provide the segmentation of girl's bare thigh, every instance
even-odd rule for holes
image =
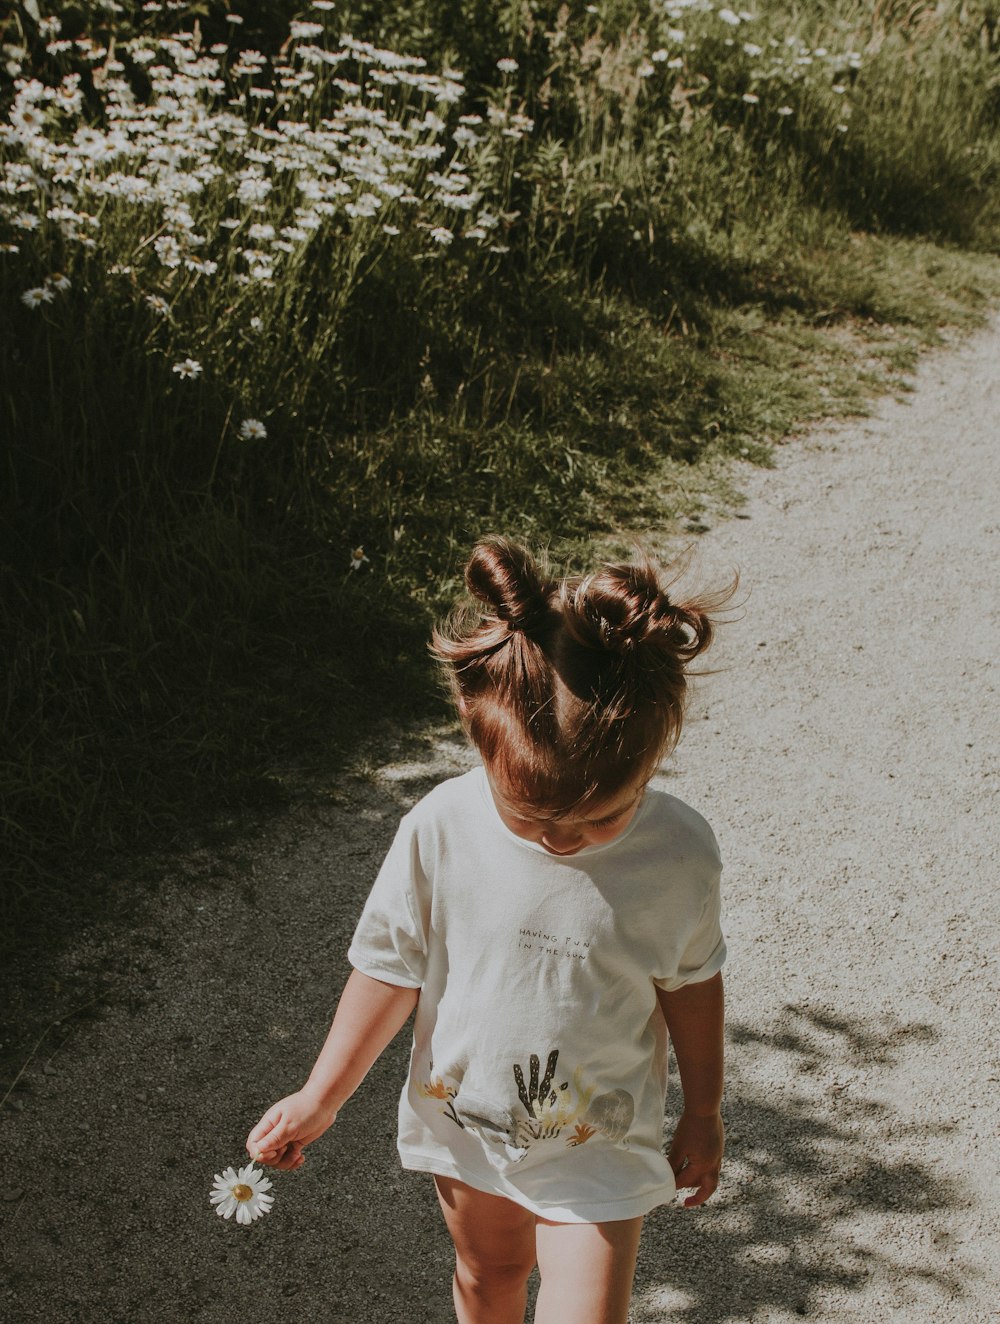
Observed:
[[[540,1218],[536,1219],[536,1252],[541,1281],[534,1324],[563,1324],[570,1319],[575,1324],[626,1324],[643,1220],[640,1216],[631,1219],[594,1223],[554,1223]]]
[[[455,1179],[435,1176],[439,1200],[455,1247],[459,1273],[489,1293],[494,1289],[504,1296],[510,1291],[511,1318],[523,1318],[526,1282],[537,1260],[541,1278],[534,1324],[626,1324],[643,1217],[595,1224],[557,1223],[542,1219],[508,1199],[478,1191]],[[508,1318],[503,1308],[492,1318]]]
[[[522,1324],[526,1308],[528,1279],[535,1264],[535,1219],[533,1214],[510,1200],[477,1190],[457,1180],[435,1175],[439,1202],[456,1251],[456,1270],[453,1286],[458,1324]]]

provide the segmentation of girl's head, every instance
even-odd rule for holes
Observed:
[[[488,537],[475,545],[464,575],[474,602],[458,610],[433,637],[432,652],[445,664],[463,723],[503,801],[511,811],[577,821],[590,810],[623,804],[633,789],[641,788],[681,734],[689,663],[712,642],[714,613],[733,591],[674,601],[668,592],[675,581],[649,556],[639,553],[631,563],[607,565],[589,576],[548,579],[526,549],[503,537]]]

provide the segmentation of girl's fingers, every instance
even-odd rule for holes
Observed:
[[[696,1188],[695,1193],[684,1200],[684,1206],[690,1208],[703,1204],[717,1189],[719,1178],[718,1170],[703,1167],[695,1168],[689,1165],[676,1179],[677,1188]]]
[[[249,1153],[254,1157],[258,1152],[269,1154],[282,1147],[283,1143],[281,1136],[281,1117],[280,1113],[272,1117],[267,1113],[253,1129],[247,1137],[246,1146]]]

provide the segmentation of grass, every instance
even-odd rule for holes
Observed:
[[[482,532],[503,528],[582,561],[592,543],[629,527],[698,528],[705,514],[734,505],[733,457],[767,465],[774,445],[808,420],[863,413],[875,392],[902,387],[919,351],[947,328],[974,327],[999,294],[997,27],[987,7],[806,6],[767,0],[752,23],[731,24],[709,9],[463,3],[356,6],[279,58],[292,9],[278,4],[249,12],[238,45],[274,57],[257,75],[232,47],[212,72],[192,73],[192,53],[233,37],[220,5],[190,6],[186,36],[155,47],[158,20],[135,6],[88,21],[65,5],[62,51],[24,16],[4,29],[5,54],[55,90],[51,101],[16,100],[5,140],[0,350],[4,478],[0,628],[6,657],[0,927],[24,948],[44,942],[103,903],[94,878],[138,848],[180,840],[219,813],[282,804],[303,782],[295,767],[330,768],[384,732],[443,709],[424,646],[430,620],[452,600],[466,548]],[[82,125],[105,132],[129,96],[164,109],[132,158],[80,166]],[[388,45],[425,57],[424,84],[392,84]],[[364,42],[331,71],[305,45],[336,47],[341,24]],[[112,170],[144,176],[157,193],[139,203],[102,183]],[[266,436],[241,437],[246,419],[260,420]],[[295,186],[308,174],[323,210]],[[124,72],[106,68],[111,35]],[[247,95],[253,81],[286,104]],[[174,370],[189,357],[202,366],[192,378]],[[413,201],[381,189],[396,178]]]

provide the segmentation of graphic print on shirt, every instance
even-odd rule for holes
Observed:
[[[572,1079],[556,1084],[559,1049],[550,1050],[543,1073],[540,1055],[529,1054],[527,1081],[522,1063],[512,1063],[512,1074],[523,1113],[513,1105],[478,1097],[449,1075],[435,1075],[432,1062],[428,1079],[418,1085],[419,1094],[445,1103],[440,1111],[459,1127],[475,1133],[489,1145],[502,1149],[511,1162],[519,1162],[537,1142],[555,1140],[571,1125],[574,1131],[565,1142],[568,1148],[581,1146],[599,1132],[612,1143],[628,1146],[628,1133],[636,1112],[632,1095],[621,1088],[595,1094],[595,1086],[585,1086],[581,1067],[574,1072]]]

